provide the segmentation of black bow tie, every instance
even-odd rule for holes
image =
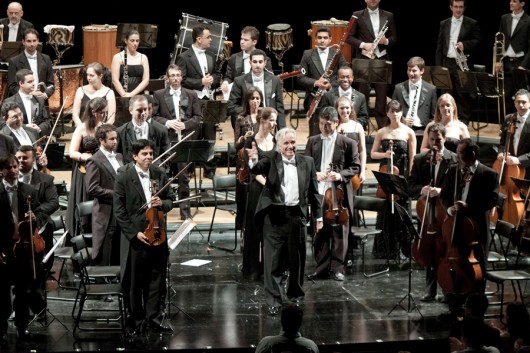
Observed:
[[[18,188],[18,187],[16,184],[12,186],[8,185],[6,185],[5,188],[7,192],[16,192]]]
[[[142,172],[138,172],[139,176],[142,178],[149,178],[149,175],[146,173]]]
[[[294,165],[295,167],[296,163],[294,156],[291,160],[283,159],[283,163],[289,165]]]

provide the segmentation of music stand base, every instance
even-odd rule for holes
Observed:
[[[46,308],[42,309],[39,313],[34,316],[32,320],[28,323],[28,327],[37,320],[40,316],[44,314],[45,316],[44,323],[39,323],[44,327],[48,327],[55,321],[56,321],[63,326],[66,330],[67,331],[69,331],[68,327],[59,319],[46,307]],[[47,315],[49,314],[49,315],[53,318],[49,321]]]
[[[170,308],[174,307],[177,311],[175,315],[181,312],[190,319],[194,321],[194,318],[188,314],[188,313],[178,306],[176,304],[172,303],[171,298],[173,294],[176,294],[176,292],[173,288],[170,283],[170,272],[171,264],[172,263],[168,262],[167,269],[167,274],[166,281],[167,285],[166,294],[166,310],[163,312],[162,317],[162,322],[166,319],[171,320],[172,313]],[[173,293],[169,292],[172,291]]]

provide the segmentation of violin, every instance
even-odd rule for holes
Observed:
[[[34,227],[34,225],[31,216],[24,220],[18,223],[17,227],[16,238],[14,244],[13,250],[16,255],[18,252],[29,248],[31,255],[33,274],[33,279],[36,279],[36,266],[35,255],[43,253],[45,248],[45,242],[43,238],[39,233],[38,227]],[[32,213],[31,206],[32,198],[29,194],[27,197],[28,213]]]
[[[238,153],[239,158],[240,162],[240,167],[237,172],[237,179],[239,183],[244,184],[248,184],[250,181],[250,169],[248,163],[248,156],[245,150],[245,148],[241,148]]]
[[[324,221],[331,225],[344,225],[348,221],[349,217],[347,208],[343,206],[344,196],[344,192],[341,188],[337,188],[334,181],[329,181],[330,186],[325,190],[324,199],[325,205],[324,210]],[[328,173],[333,170],[333,164],[330,164],[330,168],[328,169]]]
[[[35,154],[37,158],[37,165],[38,163],[41,167],[40,171],[47,174],[51,174],[51,172],[46,166],[42,166],[40,163],[40,158],[41,158],[43,154],[43,150],[41,146],[39,145],[38,144],[43,140],[48,138],[48,136],[42,136],[34,142],[32,144],[33,146],[37,145],[35,148]]]
[[[442,226],[443,244],[445,248],[444,255],[438,266],[438,282],[442,288],[446,293],[459,294],[464,294],[479,290],[483,281],[482,266],[475,256],[474,248],[479,247],[479,240],[480,232],[478,224],[472,219],[464,216],[458,211],[452,216],[447,216]],[[458,166],[455,171],[455,195],[454,200],[458,200],[457,193],[458,188],[462,189],[466,182],[470,180],[471,176],[468,170],[463,175],[460,182],[458,182],[459,175]]]
[[[499,174],[499,194],[506,195],[506,199],[503,206],[502,220],[506,221],[514,225],[517,225],[524,212],[524,203],[519,190],[511,178],[525,179],[525,168],[523,168],[519,165],[507,165],[506,160],[507,154],[510,149],[512,139],[515,133],[517,122],[517,114],[513,113],[507,125],[507,135],[504,148],[503,158],[502,160],[496,159],[491,167]],[[494,207],[490,214],[490,221],[495,224],[499,215],[496,207]]]
[[[429,197],[429,195],[421,195],[417,201],[416,206],[417,214],[421,216],[421,228],[418,236],[414,239],[412,251],[414,259],[419,265],[427,267],[436,266],[438,262],[443,255],[440,250],[442,249],[442,234],[441,230],[445,217],[446,212],[440,199],[439,196],[433,197]],[[434,188],[435,170],[436,163],[440,160],[438,150],[435,146],[431,151],[431,153],[427,155],[426,162],[430,164],[431,181],[429,185]]]
[[[393,153],[391,153],[389,160],[388,158],[388,163],[385,165],[381,165],[379,169],[380,172],[389,174],[391,173],[395,175],[399,175],[400,171],[398,167],[394,166],[393,161]],[[379,184],[378,187],[376,191],[376,197],[387,199],[387,196]],[[388,150],[392,152],[393,150],[393,142],[391,139],[389,142],[389,146]],[[396,201],[400,198],[392,194],[391,197],[392,197],[392,201]]]
[[[152,206],[147,209],[145,214],[148,225],[144,232],[144,233],[148,239],[148,243],[151,245],[156,246],[163,244],[166,240],[166,229],[165,224],[164,213],[161,207],[157,206]],[[156,196],[157,189],[157,185],[156,181],[152,180],[151,183],[152,194]]]

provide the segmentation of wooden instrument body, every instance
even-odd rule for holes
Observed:
[[[416,207],[418,217],[424,216],[421,232],[418,237],[414,239],[413,243],[412,254],[415,260],[419,265],[427,267],[432,266],[437,266],[444,254],[443,249],[442,227],[445,219],[446,213],[445,209],[439,197],[434,197],[427,200],[427,196],[422,196],[417,200]]]

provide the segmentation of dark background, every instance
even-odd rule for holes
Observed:
[[[362,0],[328,3],[324,1],[316,2],[298,2],[273,1],[251,2],[231,2],[179,1],[155,0],[135,2],[94,0],[86,2],[78,2],[57,0],[53,2],[23,2],[24,10],[24,18],[32,22],[41,34],[41,41],[44,42],[43,52],[49,54],[53,60],[56,56],[51,46],[46,44],[46,36],[43,32],[43,27],[48,24],[75,25],[74,47],[65,52],[60,64],[64,65],[81,63],[83,58],[83,27],[91,24],[146,23],[158,25],[158,38],[156,48],[140,50],[150,58],[151,78],[157,78],[163,75],[175,46],[175,37],[178,33],[183,13],[201,17],[228,24],[227,39],[233,42],[232,52],[239,52],[239,38],[241,28],[247,25],[255,25],[261,32],[258,47],[264,49],[266,44],[265,31],[269,25],[279,23],[289,23],[293,31],[293,47],[283,55],[284,71],[292,71],[292,64],[298,64],[304,50],[310,48],[311,39],[307,33],[311,26],[311,21],[328,20],[333,17],[342,20],[349,20],[352,12],[365,8],[367,4]],[[393,84],[406,80],[406,62],[412,56],[423,56],[428,66],[433,65],[439,26],[440,21],[451,16],[448,0],[382,0],[380,7],[394,13],[397,27],[398,45],[391,53],[393,64]],[[465,14],[479,21],[483,34],[483,44],[473,61],[478,64],[484,64],[491,72],[494,36],[499,27],[500,15],[509,12],[509,0],[468,0]],[[275,71],[280,69],[273,54],[269,52]]]

